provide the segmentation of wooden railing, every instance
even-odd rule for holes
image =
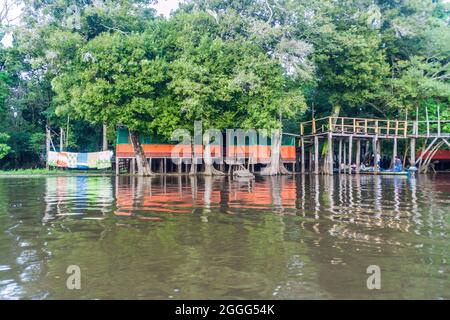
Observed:
[[[314,119],[300,124],[300,135],[311,135],[329,132],[340,134],[373,135],[400,136],[406,137],[409,136],[425,136],[450,135],[450,120],[426,121],[413,121],[391,120],[379,119],[361,118],[339,117],[326,117],[322,118]]]

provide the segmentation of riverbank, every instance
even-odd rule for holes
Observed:
[[[36,168],[34,169],[27,169],[5,170],[0,170],[0,177],[11,176],[17,177],[30,176],[59,176],[84,175],[94,176],[103,175],[109,175],[113,173],[112,171],[104,171],[98,172],[100,171],[80,170],[70,170],[54,169]]]

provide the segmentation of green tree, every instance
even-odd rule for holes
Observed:
[[[0,133],[0,160],[4,158],[11,150],[10,146],[9,146],[5,143],[9,140],[9,136],[8,135],[4,133]]]

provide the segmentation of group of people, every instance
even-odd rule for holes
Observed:
[[[359,170],[361,172],[373,172],[375,169],[375,167],[380,171],[403,172],[403,165],[402,161],[399,156],[394,156],[393,166],[392,168],[386,169],[384,167],[384,163],[383,163],[379,154],[375,154],[377,155],[372,155],[372,158],[374,158],[374,166],[370,166],[370,165],[371,164],[362,162],[360,165]],[[340,166],[340,170],[343,171],[348,170],[348,165],[341,163]],[[355,163],[351,163],[351,172],[355,172],[357,167]]]

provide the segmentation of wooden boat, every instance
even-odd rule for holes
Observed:
[[[380,171],[376,172],[372,171],[360,171],[360,174],[364,174],[381,175],[395,175],[406,176],[411,174],[410,172],[406,171],[397,171],[399,172],[393,171]]]

